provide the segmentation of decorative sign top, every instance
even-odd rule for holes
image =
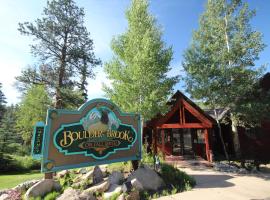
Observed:
[[[47,117],[47,122],[45,128],[44,147],[38,148],[35,141],[39,138],[43,138],[37,131],[34,132],[33,143],[33,156],[37,158],[40,153],[34,149],[43,149],[43,154],[42,172],[48,172],[93,165],[94,165],[131,160],[137,160],[141,159],[141,127],[140,116],[136,114],[123,113],[110,101],[103,99],[94,99],[81,106],[78,111],[71,111],[56,109],[52,110],[48,110]],[[37,125],[35,130],[39,130],[40,126]],[[42,139],[38,141],[43,141]]]

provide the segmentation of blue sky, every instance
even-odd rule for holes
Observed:
[[[19,75],[21,70],[29,64],[34,64],[37,60],[31,56],[29,46],[32,42],[32,38],[20,35],[17,30],[19,22],[32,21],[41,16],[43,8],[46,4],[46,0],[24,0],[1,0],[0,7],[0,67],[1,71],[0,76],[0,81],[3,85],[3,91],[7,98],[9,104],[19,102],[20,93],[15,89],[14,84],[15,80],[14,77]],[[173,59],[171,63],[172,71],[168,74],[180,74],[183,51],[187,48],[191,40],[192,35],[192,31],[198,27],[198,20],[204,9],[205,0],[152,0],[150,3],[150,11],[156,18],[164,33],[163,38],[167,45],[173,47],[174,55]],[[95,51],[96,55],[104,62],[108,61],[112,57],[112,52],[110,48],[110,42],[113,36],[123,33],[127,27],[127,22],[125,18],[125,11],[129,5],[130,0],[75,0],[80,7],[84,7],[86,15],[85,19],[87,30],[91,33],[91,37],[94,41]],[[270,63],[270,30],[269,26],[270,12],[270,1],[266,0],[260,0],[252,1],[248,1],[251,8],[257,10],[257,15],[252,21],[253,28],[262,32],[264,36],[263,41],[268,45],[264,51],[260,54],[260,59],[255,63],[258,65]],[[102,83],[109,84],[109,83],[101,67],[95,69],[96,75],[95,80],[89,80],[89,86],[88,88],[89,98],[102,97],[103,93],[101,89]],[[182,85],[184,85],[180,83],[175,86],[175,90],[179,89],[183,90]],[[269,65],[266,71],[270,71]]]

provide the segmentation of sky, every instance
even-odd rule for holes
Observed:
[[[21,94],[14,85],[16,76],[20,75],[22,69],[37,62],[37,58],[33,57],[30,52],[30,46],[33,42],[33,38],[20,35],[18,28],[18,23],[27,21],[32,22],[41,16],[43,9],[46,5],[46,0],[0,0],[0,81],[3,85],[2,89],[7,99],[8,104],[19,103]],[[191,42],[192,32],[198,28],[198,24],[199,16],[203,13],[206,0],[150,0],[150,13],[157,18],[158,25],[162,26],[163,34],[163,39],[168,47],[172,45],[174,54],[173,59],[170,64],[172,69],[168,75],[180,75],[183,73],[181,65],[184,51]],[[130,4],[130,0],[75,0],[78,6],[85,8],[85,24],[94,43],[94,51],[97,57],[101,59],[103,63],[109,61],[113,54],[110,48],[111,39],[115,36],[124,33],[128,25],[125,16],[125,11]],[[263,41],[267,46],[264,51],[260,54],[260,58],[256,63],[257,66],[270,63],[270,30],[269,26],[270,14],[270,0],[246,0],[249,4],[250,8],[256,9],[257,15],[252,19],[251,23],[254,30],[260,31],[263,35]],[[102,83],[111,84],[103,71],[102,66],[93,69],[96,74],[96,79],[89,79],[88,93],[89,99],[103,97]],[[179,82],[174,89],[179,89],[184,91],[184,82]],[[266,71],[270,71],[269,64]]]

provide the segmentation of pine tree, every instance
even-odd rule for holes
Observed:
[[[4,153],[8,152],[8,146],[13,143],[19,143],[21,142],[21,138],[18,134],[16,128],[16,117],[17,107],[13,105],[6,107],[6,111],[1,122],[0,129],[0,153]]]
[[[109,98],[118,105],[120,106],[123,111],[140,113],[146,121],[158,113],[162,112],[166,109],[165,104],[169,95],[172,93],[173,87],[179,77],[168,78],[166,74],[170,69],[169,65],[172,58],[172,47],[167,48],[165,44],[162,40],[162,33],[153,16],[148,11],[149,3],[145,0],[133,0],[130,7],[125,14],[128,21],[128,28],[126,32],[116,37],[112,40],[111,47],[114,53],[114,55],[111,61],[105,64],[105,71],[112,83],[112,87],[104,86],[104,90]]]
[[[93,53],[93,41],[89,38],[89,33],[84,25],[84,10],[78,7],[73,0],[53,0],[47,2],[47,7],[44,8],[43,17],[38,19],[33,23],[27,22],[19,24],[19,31],[24,35],[31,36],[38,42],[31,46],[33,55],[37,56],[40,60],[40,64],[38,68],[31,67],[23,71],[21,76],[16,79],[22,83],[24,87],[29,88],[31,84],[45,84],[51,88],[54,93],[56,105],[57,108],[66,107],[70,104],[80,104],[83,99],[82,92],[75,88],[79,84],[86,88],[86,81],[81,82],[76,77],[82,73],[85,73],[81,76],[92,77],[93,73],[91,68],[101,63],[100,62]],[[81,98],[81,101],[75,100]]]
[[[6,98],[3,92],[2,91],[2,83],[0,83],[0,123],[2,119],[5,111]]]
[[[254,84],[258,81],[258,77],[261,77],[262,68],[255,66],[255,62],[259,57],[259,53],[263,50],[265,46],[262,41],[262,36],[260,32],[252,30],[250,21],[255,15],[255,11],[249,9],[247,3],[242,3],[241,0],[207,0],[206,9],[200,18],[199,27],[193,34],[192,43],[184,54],[184,60],[183,65],[187,75],[186,79],[187,91],[191,94],[193,98],[203,100],[211,108],[216,109],[222,107],[231,112],[234,125],[237,121],[239,123],[244,112],[240,113],[237,109],[243,103],[241,99],[244,95],[248,95],[253,89]]]

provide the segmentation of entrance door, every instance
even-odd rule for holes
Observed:
[[[191,133],[190,129],[172,129],[172,154],[175,155],[188,155],[192,154],[192,140]]]
[[[183,138],[184,150],[184,154],[187,155],[191,155],[193,153],[192,148],[192,138],[191,129],[183,129]]]

